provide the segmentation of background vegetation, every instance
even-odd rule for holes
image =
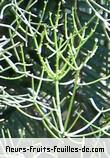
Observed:
[[[110,69],[109,71],[110,65],[110,39],[109,35],[110,27],[110,1],[108,0],[64,0],[53,0],[55,1],[47,0],[7,0],[9,1],[2,0],[0,3],[0,112],[0,137],[80,137],[84,136],[89,137],[109,137],[110,121],[110,101],[109,103],[110,95]]]

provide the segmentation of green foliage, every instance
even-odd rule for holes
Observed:
[[[102,1],[99,3],[92,0],[60,1],[48,1],[38,0],[22,1],[11,0],[7,2],[3,0],[0,4],[1,14],[0,31],[0,90],[1,120],[0,124],[1,128],[1,137],[5,136],[6,138],[11,132],[11,137],[84,137],[102,137],[109,136],[109,98],[110,100],[109,79],[110,75],[109,70],[109,65],[110,39],[109,35],[110,27],[109,21],[110,7],[109,1]]]

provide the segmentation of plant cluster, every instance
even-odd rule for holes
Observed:
[[[0,12],[0,87],[0,99],[1,117],[2,135],[5,135],[7,125],[10,119],[17,123],[20,117],[24,119],[29,118],[23,125],[25,128],[18,127],[19,129],[20,137],[26,137],[25,130],[27,125],[31,133],[35,130],[41,130],[43,134],[47,132],[46,136],[59,137],[78,137],[89,136],[96,137],[109,136],[109,130],[110,126],[109,119],[109,79],[110,75],[109,70],[109,58],[110,40],[109,33],[110,29],[109,16],[110,13],[109,8],[110,6],[109,1],[105,1],[98,3],[93,0],[75,1],[56,1],[52,4],[49,0],[45,1],[35,0],[25,1],[10,0],[9,2],[1,1],[0,4],[1,11]],[[34,121],[34,125],[38,123],[36,129],[27,121]],[[18,119],[15,121],[16,112],[22,115],[17,114]],[[11,125],[9,128],[11,134]],[[40,125],[42,129],[38,129]]]

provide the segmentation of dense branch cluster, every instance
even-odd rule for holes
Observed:
[[[34,7],[37,6],[38,0],[31,0],[24,9],[22,6],[22,1],[18,2],[15,0],[11,0],[10,2],[2,7],[0,14],[0,30],[3,30],[0,36],[0,78],[1,82],[0,91],[0,104],[1,108],[13,107],[23,114],[31,119],[42,121],[47,130],[51,133],[53,137],[76,137],[93,135],[98,133],[99,135],[104,134],[109,135],[108,130],[110,127],[109,123],[101,128],[96,124],[94,124],[102,115],[110,110],[109,108],[105,109],[105,107],[99,108],[92,97],[88,98],[92,107],[97,112],[91,120],[87,120],[83,115],[84,109],[80,107],[81,102],[78,101],[82,98],[77,98],[78,93],[84,86],[88,86],[109,80],[110,74],[99,77],[88,82],[82,78],[84,69],[87,68],[91,71],[91,67],[88,63],[96,54],[99,47],[99,43],[98,38],[95,37],[95,33],[101,22],[108,40],[110,40],[109,35],[110,27],[109,18],[110,10],[92,0],[86,0],[86,3],[90,9],[91,13],[91,18],[84,23],[80,22],[77,5],[77,1],[69,11],[62,7],[68,2],[64,1],[60,2],[57,7],[57,11],[54,13],[48,11],[48,1],[44,1],[43,7],[37,16],[37,9]],[[78,128],[76,126],[79,119],[84,122],[83,126]],[[92,45],[89,49],[85,49],[87,44],[92,38]],[[22,84],[26,83],[27,80],[28,84],[22,89]],[[33,113],[28,112],[30,108],[34,109]],[[7,15],[8,13],[9,22],[7,22]],[[92,130],[87,131],[88,127]],[[5,84],[6,80],[9,85]],[[15,88],[17,83],[18,89]],[[91,30],[88,32],[88,27]],[[95,25],[92,28],[91,25]],[[73,130],[75,126],[76,130]]]

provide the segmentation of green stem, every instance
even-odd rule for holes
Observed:
[[[76,124],[78,120],[80,117],[80,115],[78,115],[75,119],[73,123],[71,125],[67,131],[69,133],[73,128]],[[83,112],[81,109],[80,114]]]
[[[64,128],[62,120],[61,112],[60,101],[59,87],[59,81],[57,81],[55,82],[56,92],[56,102],[58,111],[57,114],[59,122],[60,130],[63,135],[64,132]]]
[[[76,73],[74,86],[73,90],[73,94],[71,98],[68,111],[65,123],[64,126],[66,131],[68,125],[71,113],[75,99],[75,96],[77,88],[78,80],[80,71],[78,70]]]

